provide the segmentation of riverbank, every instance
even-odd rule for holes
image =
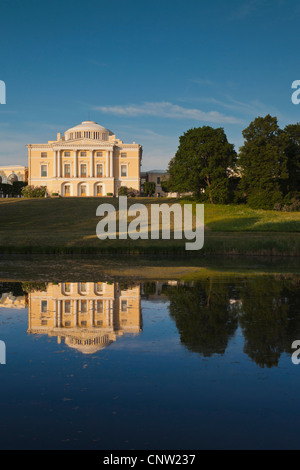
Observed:
[[[182,255],[194,258],[195,252],[185,252],[185,240],[99,240],[96,235],[96,226],[100,219],[96,214],[96,210],[100,203],[111,203],[118,209],[118,198],[71,198],[49,199],[12,199],[0,199],[0,254],[96,254],[120,254],[145,255],[149,254]],[[273,211],[253,210],[243,206],[215,206],[205,205],[205,236],[204,247],[196,254],[202,256],[225,255],[238,255],[300,257],[300,213],[288,213]],[[173,199],[136,198],[128,200],[128,206],[137,203],[145,204],[148,209],[153,204],[184,202]]]

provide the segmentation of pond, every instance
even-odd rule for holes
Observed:
[[[291,449],[299,448],[298,427],[300,420],[300,404],[298,398],[300,367],[294,364],[292,343],[300,338],[300,276],[296,274],[233,274],[216,272],[188,281],[173,278],[140,280],[133,277],[89,280],[85,275],[81,279],[31,280],[4,279],[0,284],[0,340],[4,341],[6,349],[6,364],[0,364],[1,387],[0,392],[0,429],[1,449],[145,449]]]

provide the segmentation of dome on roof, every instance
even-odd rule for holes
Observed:
[[[108,137],[114,134],[110,130],[105,128],[94,121],[83,121],[82,123],[69,129],[65,133],[65,140],[71,140],[79,138],[89,138],[99,140],[108,140]]]

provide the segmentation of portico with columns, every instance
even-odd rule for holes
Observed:
[[[63,136],[58,132],[56,141],[50,141],[46,144],[28,144],[29,184],[35,186],[47,186],[47,191],[50,196],[56,194],[67,197],[88,196],[96,197],[110,195],[118,195],[118,191],[121,186],[125,186],[140,190],[140,170],[142,154],[142,146],[135,143],[126,144],[115,136],[112,132],[92,121],[87,121],[66,131]]]

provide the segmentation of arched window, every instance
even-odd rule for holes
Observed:
[[[18,180],[18,178],[16,174],[12,173],[10,176],[9,174],[8,181],[12,183],[14,182],[17,182]]]

